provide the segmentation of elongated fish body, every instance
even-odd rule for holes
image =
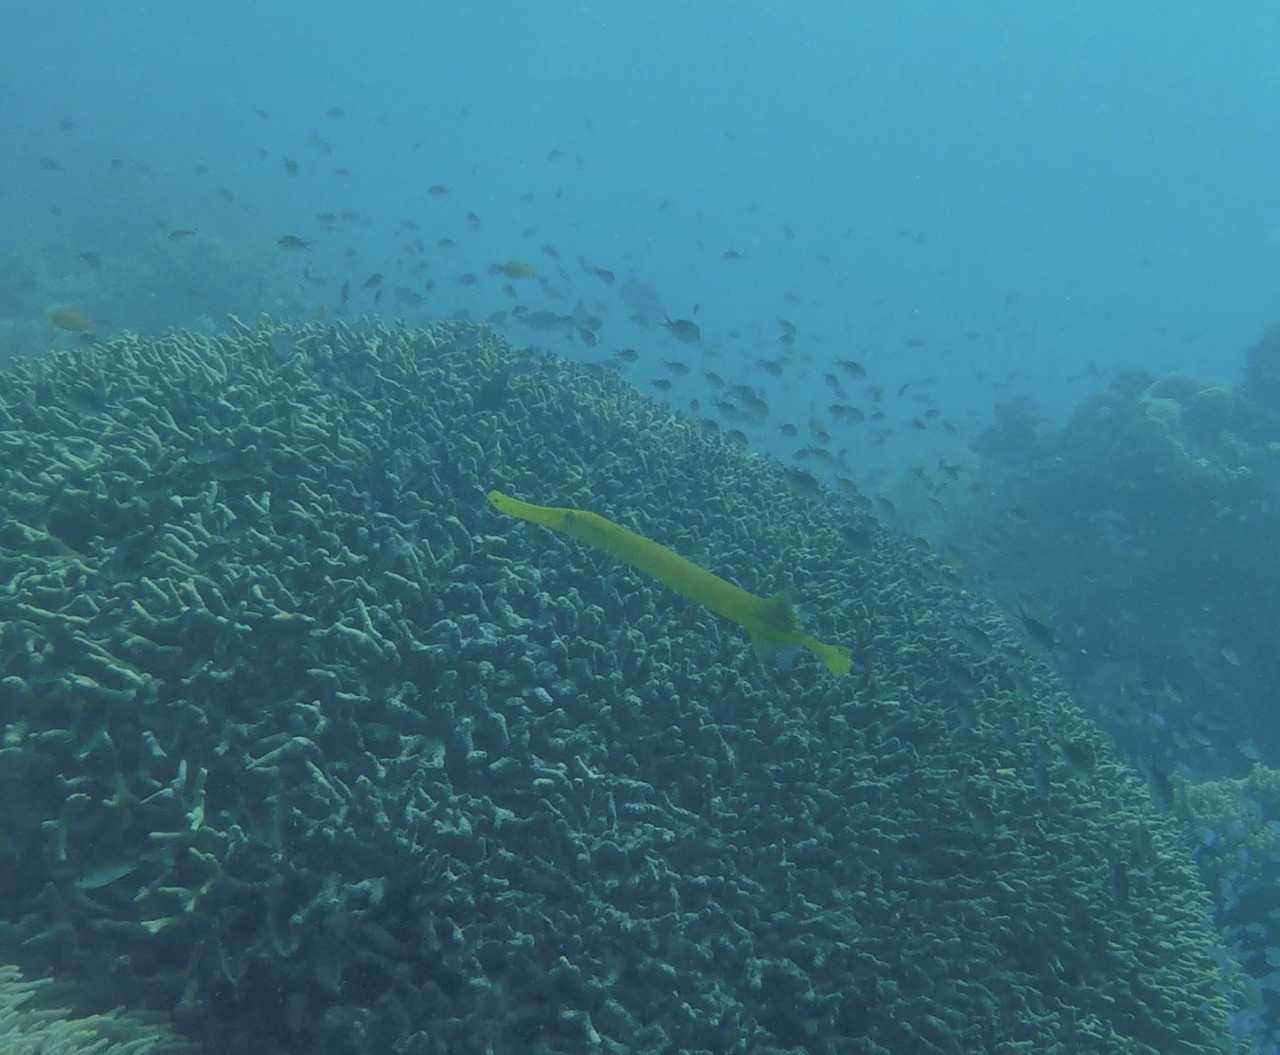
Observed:
[[[541,506],[525,502],[491,490],[487,500],[497,511],[555,530],[582,543],[606,551],[672,589],[688,600],[699,604],[746,629],[758,653],[777,646],[798,646],[814,652],[837,677],[850,673],[852,659],[847,648],[824,644],[804,632],[783,591],[763,599],[716,575],[658,543],[590,511]]]

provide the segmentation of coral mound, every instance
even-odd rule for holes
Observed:
[[[512,350],[482,328],[288,327],[267,322],[216,336],[127,337],[16,367],[0,381],[0,722],[1,935],[7,954],[71,978],[109,978],[120,1001],[165,1011],[210,1050],[349,1053],[570,1052],[1216,1052],[1227,1030],[1203,896],[1177,837],[1046,671],[1023,652],[999,618],[916,547],[789,490],[780,469],[670,416],[612,377]],[[600,553],[497,516],[483,500],[492,487],[610,516],[762,597],[788,587],[816,636],[853,647],[853,675],[834,679],[808,654],[763,666],[736,629]]]

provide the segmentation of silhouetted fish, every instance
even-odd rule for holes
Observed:
[[[620,297],[632,315],[652,323],[657,323],[665,318],[666,314],[657,290],[650,284],[633,276],[623,282],[618,288]]]
[[[693,321],[685,319],[673,319],[667,317],[662,325],[678,340],[687,344],[695,344],[700,343],[701,339],[700,329]]]

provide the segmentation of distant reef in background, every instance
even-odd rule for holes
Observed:
[[[1180,770],[1198,779],[1245,776],[1256,761],[1280,768],[1280,711],[1273,688],[1280,683],[1280,651],[1275,646],[1275,628],[1280,622],[1280,548],[1275,545],[1280,517],[1280,324],[1248,351],[1241,382],[1235,385],[1178,374],[1126,373],[1075,409],[1062,425],[1045,429],[1029,403],[1005,405],[975,446],[985,462],[969,481],[972,499],[951,506],[950,539],[987,539],[989,552],[976,547],[975,572],[1017,586],[1023,597],[1040,599],[1059,666],[1089,712],[1121,746],[1127,758],[1150,773],[1156,790]]]

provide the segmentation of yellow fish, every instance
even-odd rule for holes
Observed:
[[[97,327],[93,320],[76,311],[62,307],[49,310],[46,314],[48,321],[58,328],[69,332],[87,334],[93,334]]]
[[[535,277],[535,271],[532,266],[522,261],[512,259],[508,261],[491,265],[488,272],[492,275],[501,274],[510,279],[521,280]]]
[[[747,629],[758,655],[771,647],[801,646],[815,654],[835,676],[847,675],[851,668],[851,653],[847,648],[825,644],[804,632],[784,592],[765,598],[756,596],[645,537],[590,511],[533,505],[494,491],[488,493],[489,504],[499,512],[556,530],[590,546],[608,552],[663,583],[686,598]]]

